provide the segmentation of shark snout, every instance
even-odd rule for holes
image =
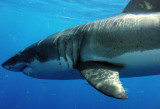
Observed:
[[[6,69],[8,69],[6,70],[10,69],[8,65],[5,64],[7,63],[3,63],[1,66]]]
[[[7,61],[5,61],[1,66],[7,70],[13,69],[12,68],[12,66],[9,61],[11,61],[9,60]]]
[[[5,63],[4,62],[1,66],[7,70],[11,69],[11,66],[10,66]]]
[[[14,64],[10,61],[12,60],[7,60],[9,61],[4,62],[1,66],[7,70],[17,72],[22,72],[28,65],[24,63],[18,63]]]

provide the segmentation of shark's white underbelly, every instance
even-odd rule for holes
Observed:
[[[159,67],[158,66],[160,67],[160,49],[155,49],[155,50],[139,51],[126,53],[120,56],[112,58],[113,59],[107,59],[108,62],[112,63],[123,64],[128,67],[151,67],[155,66]]]
[[[68,60],[67,61],[63,60],[65,59],[61,57],[60,60],[54,59],[56,60],[51,60],[44,62],[40,62],[37,60],[32,61],[28,67],[26,67],[23,71],[23,73],[29,76],[30,76],[43,79],[59,79],[63,80],[70,79],[82,79],[82,77],[78,71],[72,68],[73,63],[72,62],[68,57]]]
[[[88,55],[83,55],[84,57],[83,56],[83,61],[101,61],[105,62],[104,61],[114,64],[118,64],[123,65],[127,67],[131,68],[135,67],[133,68],[147,67],[147,68],[151,67],[156,66],[160,68],[160,49],[155,49],[155,50],[139,51],[125,53],[121,55],[111,58],[103,57],[100,56],[98,52],[98,56],[97,54],[91,54],[91,53]]]

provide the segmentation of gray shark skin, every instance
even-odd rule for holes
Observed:
[[[36,43],[21,51],[2,64],[2,68],[3,67],[8,70],[18,72],[23,72],[25,75],[41,79],[55,79],[59,80],[76,79],[85,79],[95,88],[99,91],[108,96],[119,99],[127,99],[128,97],[120,81],[119,77],[124,78],[145,76],[156,75],[160,75],[160,7],[160,2],[157,0],[153,1],[149,0],[131,0],[127,6],[120,15],[106,19],[101,20],[79,25],[59,32],[52,35]]]

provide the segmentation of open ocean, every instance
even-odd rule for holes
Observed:
[[[160,75],[144,77],[128,78],[121,78],[123,85],[126,89],[129,97],[129,99],[125,100],[114,99],[104,95],[96,90],[84,80],[46,80],[33,78],[26,76],[19,72],[11,72],[4,69],[0,66],[0,109],[160,109]],[[123,10],[129,1],[127,0],[0,0],[0,64],[15,54],[19,51],[36,42],[54,33],[73,26],[97,20],[108,18],[120,14]]]

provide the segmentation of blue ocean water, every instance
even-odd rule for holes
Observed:
[[[4,69],[0,66],[0,109],[136,109],[160,109],[159,98],[160,100],[160,85],[159,87],[160,80],[160,76],[153,76],[133,78],[125,78],[121,79],[123,85],[126,89],[129,96],[129,100],[120,100],[108,97],[102,94],[96,90],[91,86],[84,80],[42,80],[28,77],[18,72],[11,72]],[[0,0],[0,64],[13,55],[31,44],[40,40],[54,33],[73,26],[84,23],[96,20],[103,19],[114,16],[120,14],[125,7],[129,1],[127,0]]]

